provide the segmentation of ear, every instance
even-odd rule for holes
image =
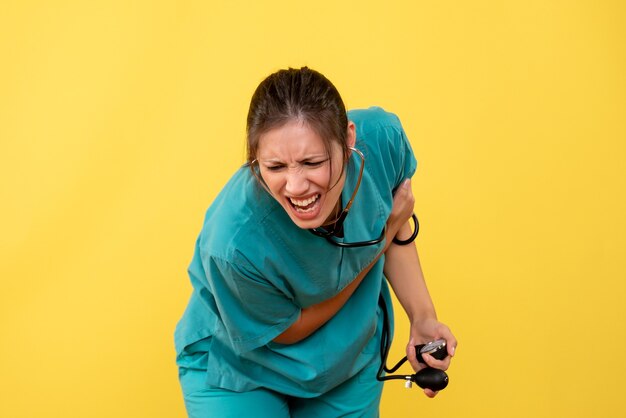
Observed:
[[[347,135],[347,143],[348,147],[354,147],[356,142],[356,129],[355,124],[351,121],[348,122]]]

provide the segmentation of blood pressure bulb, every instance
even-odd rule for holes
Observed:
[[[411,380],[423,389],[429,388],[434,391],[438,391],[442,390],[447,387],[448,383],[448,375],[443,371],[438,369],[430,368],[425,368],[414,374],[411,376]]]

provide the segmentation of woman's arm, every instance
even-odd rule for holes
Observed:
[[[318,329],[334,316],[343,306],[353,293],[367,274],[376,263],[382,254],[389,249],[393,239],[397,234],[401,227],[406,224],[413,211],[414,201],[410,186],[410,180],[406,180],[395,194],[391,213],[386,224],[386,236],[384,248],[368,266],[347,286],[335,296],[318,304],[302,309],[299,318],[290,327],[272,341],[283,344],[293,344],[306,338]]]
[[[436,320],[437,316],[424,279],[416,247],[414,242],[407,245],[392,244],[386,254],[384,273],[392,287],[398,299],[412,324],[416,320],[432,319]],[[411,228],[408,222],[402,227],[397,236],[401,240],[411,237]]]
[[[416,358],[415,345],[442,338],[446,340],[449,357],[440,361],[428,355],[422,356],[428,366],[444,370],[448,368],[456,347],[457,341],[447,326],[438,321],[434,306],[428,291],[423,275],[415,243],[405,245],[392,244],[386,254],[384,272],[396,295],[407,315],[411,325],[410,335],[406,350],[408,360],[416,371],[426,366],[419,364]],[[411,236],[411,227],[407,222],[401,229],[398,235],[398,239],[405,239]],[[425,392],[427,396],[432,397],[437,393],[426,388]]]

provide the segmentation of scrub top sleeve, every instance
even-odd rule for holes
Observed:
[[[414,154],[409,141],[398,119],[398,125],[395,137],[391,143],[395,150],[393,155],[397,155],[396,171],[397,173],[393,188],[396,189],[404,180],[413,176],[416,170],[417,164]]]
[[[233,262],[211,257],[205,264],[205,269],[218,310],[232,346],[238,354],[252,350],[268,343],[283,332],[296,321],[300,313],[300,307],[295,304],[289,296],[256,272],[252,266]]]

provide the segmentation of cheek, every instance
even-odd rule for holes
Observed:
[[[274,173],[265,172],[261,171],[261,177],[267,186],[274,195],[279,192],[281,188],[281,176]]]
[[[342,189],[341,179],[343,172],[342,173],[343,167],[340,162],[333,164],[332,171],[328,173],[327,177],[327,182],[332,189],[333,190],[338,189],[336,188]]]
[[[326,192],[332,184],[329,170],[318,170],[313,173],[309,176],[309,180],[314,183],[320,187]]]
[[[332,170],[332,176],[334,181],[337,181],[342,175],[345,165],[344,159],[341,157],[337,156],[333,159]]]

